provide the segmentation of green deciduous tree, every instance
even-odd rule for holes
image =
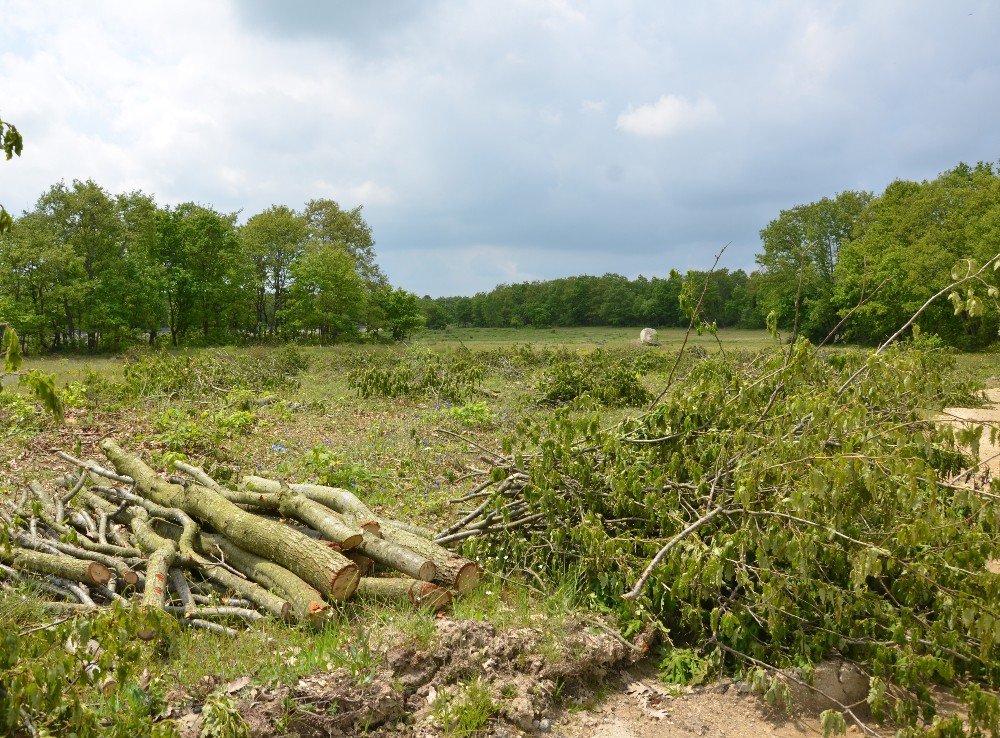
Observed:
[[[280,330],[280,321],[290,287],[292,262],[301,254],[309,235],[309,225],[306,218],[286,206],[273,206],[267,210],[250,218],[240,230],[245,259],[252,269],[251,277],[255,300],[256,326],[255,331],[259,334],[277,335]]]
[[[363,219],[361,206],[348,210],[343,210],[335,201],[328,199],[315,199],[308,201],[303,214],[308,225],[310,237],[332,245],[340,245],[352,256],[358,275],[372,288],[387,286],[388,282],[375,260],[374,242],[370,226]]]
[[[308,243],[303,252],[290,266],[292,281],[285,316],[290,327],[318,335],[321,342],[335,340],[343,333],[356,333],[358,322],[364,313],[366,304],[366,285],[356,271],[354,258],[343,247],[324,241],[317,240]]]
[[[873,198],[868,192],[845,191],[833,197],[784,210],[759,233],[765,250],[756,257],[760,268],[756,285],[760,311],[765,314],[774,311],[781,327],[793,328],[797,317],[800,331],[814,340],[821,340],[832,330],[839,320],[834,300],[838,256],[843,245],[854,236],[862,221],[862,215]]]
[[[383,330],[388,332],[394,340],[403,340],[424,325],[425,320],[421,312],[420,300],[418,296],[399,288],[386,287],[376,290],[372,295],[372,308],[369,313],[368,329],[378,336]]]
[[[947,284],[951,266],[960,259],[971,258],[984,262],[1000,251],[1000,175],[992,165],[982,163],[975,166],[961,165],[928,182],[895,181],[866,209],[858,237],[844,245],[836,271],[836,304],[843,314],[867,297],[867,301],[855,310],[845,327],[851,339],[867,343],[878,342],[890,334],[930,296]],[[923,330],[936,333],[953,345],[973,347],[996,341],[998,324],[995,311],[958,316],[947,303],[931,305],[918,322]],[[874,294],[875,286],[883,286]]]

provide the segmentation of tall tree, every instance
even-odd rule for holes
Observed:
[[[287,323],[295,329],[317,334],[321,342],[337,339],[342,333],[354,331],[366,308],[366,286],[355,270],[355,261],[342,247],[321,241],[310,241],[303,252],[292,264],[290,269],[292,280],[287,307]]]
[[[962,164],[930,181],[893,181],[864,214],[864,227],[858,237],[844,246],[837,268],[837,306],[845,313],[867,296],[867,301],[853,313],[847,326],[854,341],[877,342],[891,334],[932,295],[948,283],[951,269],[959,260],[970,258],[986,261],[1000,251],[1000,173],[989,163],[972,166]],[[996,341],[997,323],[995,310],[980,316],[957,318],[948,304],[931,305],[918,322],[925,331],[935,332],[954,346],[975,347]],[[872,295],[874,286],[882,284],[881,290]],[[996,279],[992,270],[988,278]]]
[[[823,339],[838,322],[837,311],[833,301],[838,255],[843,244],[855,235],[865,210],[874,196],[869,192],[844,191],[834,197],[784,210],[759,233],[765,250],[756,257],[760,267],[757,288],[762,310],[767,313],[773,310],[777,315],[779,325],[792,328],[797,314],[801,332],[814,339]]]
[[[240,231],[245,257],[252,266],[257,331],[274,335],[279,332],[281,315],[284,308],[291,279],[291,265],[302,251],[309,235],[309,226],[306,218],[285,206],[273,206],[267,210],[250,218]]]
[[[304,214],[311,237],[332,245],[341,245],[354,259],[358,275],[372,288],[387,286],[388,282],[375,260],[374,242],[371,229],[363,217],[361,206],[345,211],[332,199],[313,199],[306,203]]]

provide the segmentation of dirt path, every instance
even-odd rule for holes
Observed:
[[[991,478],[1000,478],[1000,437],[995,444],[991,439],[991,429],[1000,429],[1000,388],[990,388],[984,392],[989,403],[980,408],[945,408],[940,419],[958,425],[983,424],[983,434],[980,443],[980,459],[984,467],[989,469]]]
[[[818,718],[806,715],[789,716],[781,709],[770,709],[760,698],[749,693],[748,687],[727,681],[673,697],[653,673],[642,676],[626,674],[620,689],[597,706],[587,711],[565,713],[554,720],[549,733],[555,738],[690,738],[695,735],[710,738],[756,738],[764,736],[779,738],[797,738],[823,735]]]

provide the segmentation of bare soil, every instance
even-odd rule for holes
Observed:
[[[374,738],[404,736],[423,738],[443,735],[437,703],[441,700],[460,699],[464,686],[474,679],[486,686],[500,711],[480,735],[496,738],[549,735],[560,738],[644,738],[704,736],[728,738],[821,736],[817,709],[790,714],[782,708],[770,708],[743,683],[727,681],[700,688],[676,688],[660,682],[653,667],[641,658],[648,644],[629,645],[610,634],[581,625],[556,653],[547,652],[542,631],[530,628],[502,632],[489,622],[441,619],[433,643],[423,650],[390,642],[385,645],[383,663],[374,674],[358,675],[339,669],[310,675],[292,685],[267,688],[250,686],[245,678],[227,685],[206,685],[201,697],[176,706],[184,738],[195,738],[201,731],[201,707],[209,691],[221,689],[234,695],[254,737],[283,736],[310,738],[365,735]]]

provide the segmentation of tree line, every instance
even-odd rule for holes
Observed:
[[[470,297],[423,298],[421,304],[429,328],[453,324],[489,327],[546,326],[687,326],[688,318],[678,305],[683,283],[689,280],[692,294],[700,295],[705,279],[709,280],[702,308],[703,318],[722,327],[762,328],[771,317],[781,329],[820,341],[826,339],[868,343],[883,341],[937,291],[949,284],[953,265],[965,258],[984,263],[1000,251],[1000,172],[993,163],[961,164],[928,181],[893,181],[882,194],[850,190],[782,211],[760,231],[762,250],[756,257],[757,269],[748,274],[741,270],[691,271],[684,275],[630,279],[611,274],[502,285]],[[938,334],[947,344],[973,349],[995,343],[998,333],[997,311],[985,311],[983,301],[997,299],[996,287],[980,295],[974,288],[931,306],[920,319],[921,330]]]
[[[224,344],[244,341],[287,340],[337,341],[364,331],[400,339],[422,324],[418,297],[391,287],[376,263],[373,237],[359,207],[347,211],[330,199],[311,199],[301,211],[276,205],[238,225],[237,214],[190,202],[170,207],[157,205],[152,196],[139,191],[112,195],[92,181],[55,184],[0,239],[0,318],[14,327],[27,350],[115,350],[142,338],[152,344]]]
[[[55,184],[0,237],[0,322],[14,326],[26,350],[115,350],[141,339],[151,344],[198,345],[291,340],[335,342],[361,333],[402,339],[420,326],[687,326],[681,294],[703,295],[702,318],[721,327],[760,328],[773,321],[783,330],[812,338],[874,343],[885,338],[934,293],[948,283],[952,266],[960,259],[988,260],[1000,250],[1000,172],[992,163],[960,164],[929,181],[893,181],[882,194],[853,190],[781,211],[762,231],[756,270],[674,271],[667,277],[582,276],[505,285],[468,297],[421,298],[390,285],[376,263],[373,235],[359,208],[346,210],[330,199],[312,199],[299,211],[276,205],[239,224],[236,215],[192,202],[163,207],[143,191],[113,195],[91,181]],[[996,342],[999,312],[982,309],[1000,293],[992,286],[982,295],[969,290],[932,306],[922,316],[919,327],[958,347],[977,348]]]

